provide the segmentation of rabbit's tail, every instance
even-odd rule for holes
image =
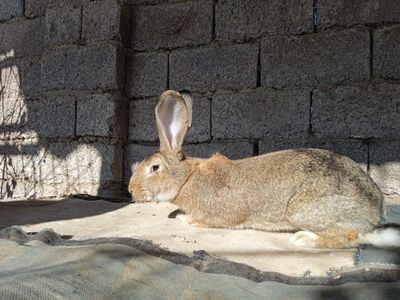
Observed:
[[[381,248],[400,248],[400,229],[399,225],[393,224],[395,225],[386,225],[380,228],[377,228],[373,231],[369,233],[359,235],[359,241],[362,243],[370,244],[376,247]]]

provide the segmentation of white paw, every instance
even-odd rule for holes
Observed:
[[[182,213],[180,213],[176,215],[176,219],[181,221],[187,224],[190,224],[192,220],[192,219],[189,215]]]
[[[306,231],[299,231],[295,233],[294,234],[294,235],[289,238],[289,242],[293,245],[301,247],[306,247],[313,248],[317,246],[316,242],[318,238],[318,235],[312,232]]]

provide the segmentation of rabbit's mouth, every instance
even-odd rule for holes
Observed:
[[[133,202],[169,202],[173,200],[175,196],[175,194],[170,192],[154,194],[149,193],[151,192],[144,193],[136,194],[132,192],[131,194]]]
[[[134,196],[132,196],[132,201],[138,203],[150,202],[154,201],[152,199],[147,197],[143,198],[139,198]]]
[[[172,201],[175,197],[175,194],[177,193],[171,192],[166,192],[164,193],[160,193],[156,195],[156,201],[161,202],[168,202]]]
[[[132,199],[135,202],[148,202],[155,201],[154,196],[153,194],[146,190],[140,189],[131,189],[130,191]]]

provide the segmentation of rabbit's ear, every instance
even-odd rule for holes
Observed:
[[[190,96],[187,95],[183,96],[176,91],[168,90],[162,94],[158,103],[155,109],[156,121],[158,129],[160,142],[160,152],[180,152],[182,144],[187,131],[191,124],[191,115],[192,109]]]
[[[185,102],[187,108],[188,116],[188,127],[191,127],[192,119],[192,98],[189,94],[185,93],[182,93],[182,96]]]

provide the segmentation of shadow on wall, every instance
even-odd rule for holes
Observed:
[[[78,138],[76,132],[77,101],[75,97],[70,95],[47,95],[43,97],[40,84],[41,72],[40,65],[42,60],[34,61],[27,59],[16,59],[17,53],[12,49],[5,53],[0,53],[0,186],[0,199],[34,199],[46,197],[61,197],[72,194],[82,194],[99,195],[107,197],[116,197],[114,191],[119,190],[118,182],[113,182],[114,176],[114,165],[115,147],[106,143],[102,143],[97,139],[88,137],[84,140]],[[86,101],[90,103],[90,95]],[[89,118],[86,122],[90,123]]]

